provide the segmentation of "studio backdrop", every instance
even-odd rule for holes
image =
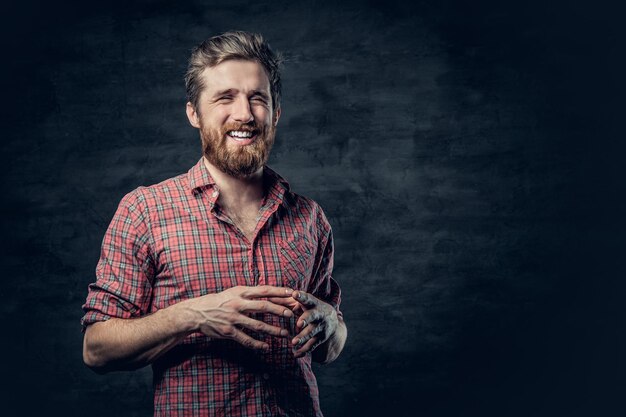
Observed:
[[[205,38],[233,29],[262,33],[274,48],[284,54],[282,115],[269,165],[289,181],[294,191],[317,200],[328,216],[335,238],[335,278],[342,287],[342,308],[349,333],[346,349],[335,363],[316,367],[322,408],[326,416],[613,416],[626,414],[626,327],[624,309],[624,190],[621,161],[624,149],[620,126],[623,62],[619,13],[594,2],[369,2],[141,1],[58,4],[29,0],[10,5],[2,18],[3,77],[2,145],[2,283],[0,293],[3,416],[150,416],[152,411],[151,369],[97,375],[82,363],[81,307],[94,274],[104,233],[121,198],[131,190],[186,172],[201,156],[200,139],[185,117],[184,73],[191,49]]]

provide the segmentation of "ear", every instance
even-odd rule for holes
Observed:
[[[198,113],[195,108],[192,104],[191,102],[187,102],[186,107],[186,113],[190,124],[194,127],[199,129],[201,127]]]
[[[281,114],[281,110],[280,106],[274,110],[273,121],[274,127],[276,127]]]

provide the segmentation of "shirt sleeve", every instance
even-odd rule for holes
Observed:
[[[331,226],[321,208],[319,208],[318,223],[319,239],[318,252],[316,255],[314,273],[310,286],[309,292],[317,298],[330,304],[336,309],[338,316],[344,318],[340,309],[341,297],[341,290],[337,282],[332,276],[334,261],[334,244]]]
[[[152,291],[151,283],[154,271],[149,244],[149,230],[145,205],[136,189],[122,199],[103,239],[100,258],[96,268],[96,282],[89,285],[87,299],[82,307],[85,314],[81,321],[83,330],[92,323],[120,317],[124,319],[140,317],[149,311]]]

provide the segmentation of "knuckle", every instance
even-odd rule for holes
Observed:
[[[236,300],[238,299],[229,299],[220,304],[220,306],[221,307],[222,307],[233,310],[238,308],[239,302]]]
[[[244,313],[248,313],[250,310],[250,306],[248,302],[242,302],[237,304],[237,308],[236,309],[237,313],[241,314]]]
[[[227,325],[223,325],[225,326],[221,326],[220,331],[224,336],[229,337],[233,337],[236,333],[235,329],[233,326]]]

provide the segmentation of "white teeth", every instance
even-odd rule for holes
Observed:
[[[243,138],[248,138],[252,137],[252,132],[248,131],[231,131],[227,133],[232,137]]]

